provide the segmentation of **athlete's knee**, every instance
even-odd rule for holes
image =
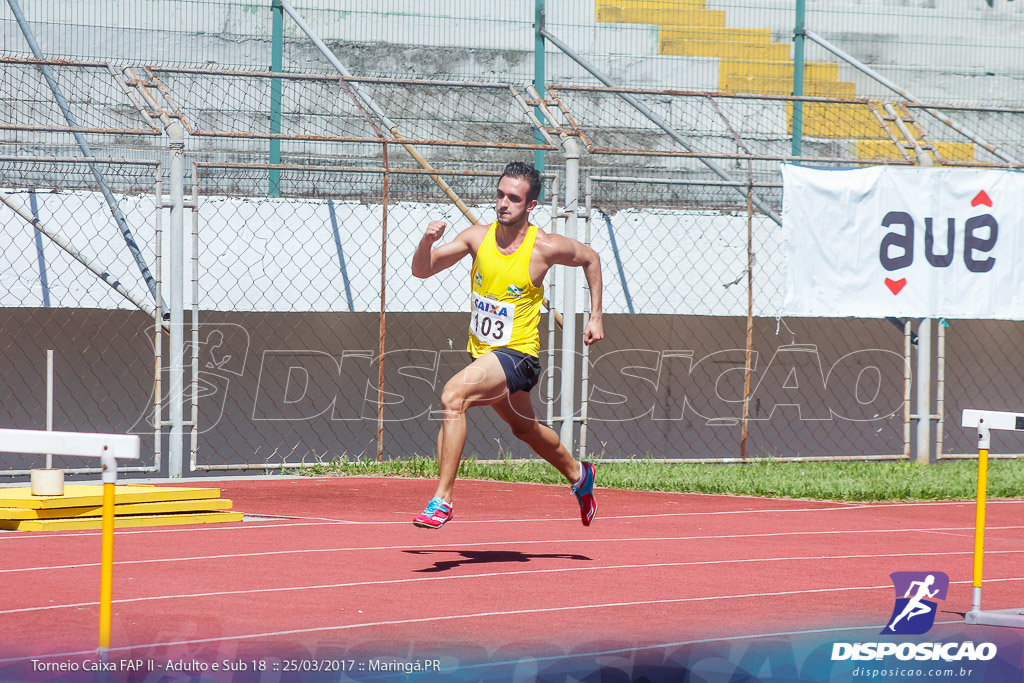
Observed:
[[[464,413],[467,407],[467,402],[464,394],[459,388],[448,384],[443,390],[441,396],[442,409],[447,413]]]
[[[513,436],[520,440],[528,442],[536,438],[538,434],[539,422],[535,419],[531,421],[525,420],[518,420],[511,425]]]

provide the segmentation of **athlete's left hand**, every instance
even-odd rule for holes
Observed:
[[[589,346],[603,339],[604,338],[603,325],[600,317],[591,317],[586,326],[584,334],[584,344]]]

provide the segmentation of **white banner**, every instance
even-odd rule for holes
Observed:
[[[828,170],[784,165],[783,223],[787,269],[786,294],[782,312],[788,315],[832,317],[932,317],[1023,320],[1024,312],[1024,173],[994,170],[878,167],[849,170]]]

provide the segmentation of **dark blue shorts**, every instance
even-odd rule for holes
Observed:
[[[542,371],[540,360],[536,357],[516,350],[505,348],[500,348],[493,351],[503,368],[506,378],[506,383],[510,394],[520,391],[531,391],[539,381]]]

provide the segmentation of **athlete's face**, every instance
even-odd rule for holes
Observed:
[[[536,200],[527,201],[526,197],[529,190],[529,183],[526,179],[507,176],[500,179],[497,190],[496,209],[498,223],[505,226],[516,226],[526,221],[530,212],[538,205]]]

